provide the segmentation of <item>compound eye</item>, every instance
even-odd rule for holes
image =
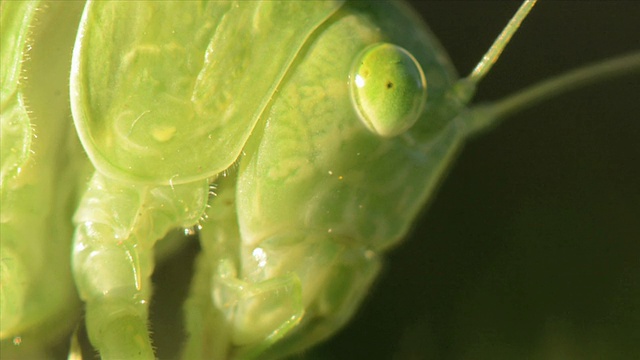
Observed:
[[[368,129],[374,133],[383,137],[393,137],[406,131],[416,122],[424,107],[427,95],[427,86],[424,74],[417,60],[406,50],[398,46],[387,43],[378,43],[364,49],[357,58],[353,66],[350,76],[352,101],[361,119]]]

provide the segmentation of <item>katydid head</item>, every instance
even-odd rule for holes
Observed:
[[[244,149],[245,155],[240,159],[236,187],[237,230],[242,236],[241,255],[234,267],[245,288],[260,287],[277,280],[281,289],[295,295],[296,305],[285,304],[282,318],[295,319],[296,327],[276,316],[259,328],[248,326],[257,315],[239,318],[235,309],[217,304],[238,326],[233,342],[240,348],[251,349],[287,332],[278,342],[268,344],[275,353],[295,351],[326,338],[350,317],[380,268],[379,254],[398,244],[408,231],[417,214],[430,198],[466,137],[464,122],[475,81],[467,79],[457,80],[446,55],[426,28],[398,3],[375,2],[375,7],[360,1],[347,4],[315,34],[290,71],[264,117]],[[227,294],[234,285],[220,269],[220,279],[212,286],[220,293]],[[267,308],[278,297],[275,293],[264,297],[254,309]],[[411,23],[412,37],[398,30],[398,23]]]

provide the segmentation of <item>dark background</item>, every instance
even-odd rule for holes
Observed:
[[[313,359],[640,359],[640,146],[640,75],[597,85],[560,97],[519,114],[492,132],[469,142],[436,196],[417,223],[413,235],[388,255],[385,269],[359,312],[346,328],[325,344],[300,356]],[[615,1],[540,1],[478,91],[476,101],[493,101],[535,82],[589,62],[640,49],[640,3]],[[414,2],[461,74],[468,75],[521,2],[435,1]],[[160,358],[173,358],[180,346],[180,325],[163,320],[180,320],[183,299],[175,295],[187,289],[184,273],[195,250],[193,246],[157,269],[157,286],[152,313],[165,319],[152,318],[155,342]]]

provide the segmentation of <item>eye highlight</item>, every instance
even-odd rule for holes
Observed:
[[[378,43],[366,48],[358,55],[350,74],[351,97],[360,118],[368,129],[374,133],[383,137],[392,137],[400,134],[409,129],[417,120],[424,107],[427,95],[427,85],[423,71],[415,58],[404,48],[388,43]]]

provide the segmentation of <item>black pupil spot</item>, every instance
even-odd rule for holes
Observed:
[[[387,89],[391,89],[393,86],[393,84],[390,80],[388,83],[387,81],[386,87]]]

